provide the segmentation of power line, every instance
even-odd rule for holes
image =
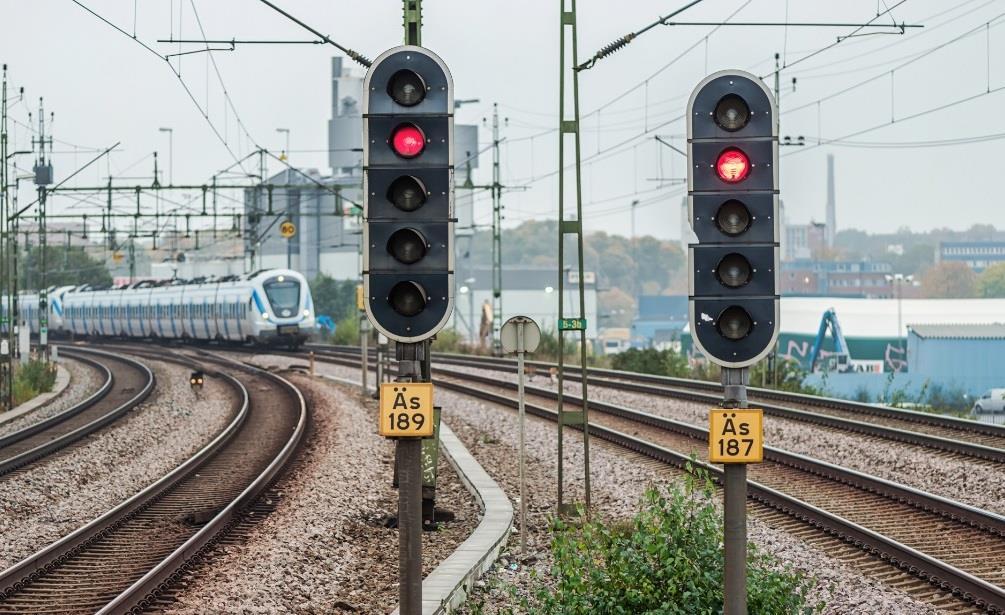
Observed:
[[[261,2],[287,18],[320,38],[321,40],[334,46],[351,58],[367,68],[371,66],[371,61],[361,54],[351,49],[345,47],[333,41],[328,37],[280,8],[268,0],[260,0]]]
[[[168,67],[177,78],[185,91],[218,139],[224,146],[233,158],[237,160],[238,158],[209,117],[208,110],[204,110],[195,97],[175,67],[171,65],[170,61],[158,52],[153,49],[141,40],[133,36],[112,22],[85,5],[79,0],[71,0],[76,4],[92,15],[139,45],[158,58],[164,60]]]
[[[792,63],[782,67],[789,68],[799,64],[835,46],[848,39],[858,35],[858,33],[877,19],[882,16],[891,13],[892,10],[904,4],[908,0],[900,0],[899,2],[881,12],[864,24],[856,28],[850,33],[842,37],[838,37],[836,41],[815,51],[801,57]],[[762,79],[773,73],[769,73],[761,76]],[[902,28],[900,34],[905,33]]]

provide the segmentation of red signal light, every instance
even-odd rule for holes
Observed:
[[[720,179],[728,183],[736,183],[745,179],[749,174],[751,165],[748,157],[742,150],[735,148],[728,148],[719,154],[716,163],[716,171]]]
[[[419,155],[423,150],[425,146],[425,137],[422,131],[416,126],[412,124],[401,124],[393,132],[391,140],[392,146],[396,154],[404,158],[413,158]]]

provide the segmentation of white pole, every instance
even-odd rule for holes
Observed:
[[[525,348],[524,337],[524,322],[518,320],[516,341],[517,345],[518,371],[519,431],[519,473],[520,505],[520,536],[521,554],[526,556],[526,536],[527,532],[526,519],[525,460],[525,403],[524,380],[525,376],[524,363]]]

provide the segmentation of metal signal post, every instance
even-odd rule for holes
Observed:
[[[379,333],[394,341],[399,374],[395,383],[381,384],[380,407],[394,411],[394,403],[386,396],[404,394],[406,383],[429,382],[429,346],[432,338],[446,324],[452,312],[454,263],[453,86],[449,70],[438,56],[412,43],[386,51],[373,62],[363,83],[364,212],[363,239],[363,304],[367,317]],[[424,518],[433,523],[434,467],[431,481],[424,470],[424,458],[435,464],[435,413],[430,401],[423,404],[423,413],[400,413],[382,435],[396,438],[396,470],[399,492],[399,598],[401,615],[418,615],[421,611],[421,534]],[[406,1],[406,33],[417,31],[417,13],[409,13]],[[417,42],[409,33],[405,40]]]
[[[748,367],[763,358],[772,350],[778,335],[779,308],[778,145],[777,105],[769,89],[757,77],[742,71],[720,71],[705,78],[694,90],[687,106],[688,207],[691,225],[699,243],[689,245],[689,321],[695,347],[711,361],[722,367],[723,409],[747,409]],[[722,423],[722,434],[710,429],[710,461],[724,463],[724,614],[746,615],[746,462],[757,462],[762,441],[759,417],[756,423],[757,435],[742,439],[733,429],[750,411],[725,412],[714,409],[711,424]],[[743,423],[742,431],[750,433],[752,423]]]

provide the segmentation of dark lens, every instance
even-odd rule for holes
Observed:
[[[744,204],[736,200],[728,200],[720,206],[716,213],[715,222],[720,231],[729,236],[736,236],[741,234],[749,228],[751,223],[751,219],[750,212]]]
[[[733,94],[729,94],[720,99],[716,106],[714,114],[716,123],[723,129],[727,131],[732,132],[739,130],[746,126],[750,118],[750,110],[745,100],[738,96]]]
[[[417,178],[410,176],[401,176],[394,180],[391,184],[388,190],[388,198],[398,209],[408,212],[414,211],[422,207],[426,200],[426,192],[425,188]]]
[[[403,316],[410,317],[418,314],[425,308],[425,291],[419,284],[409,281],[397,283],[391,290],[388,299],[391,306],[394,311]]]
[[[716,268],[716,277],[722,285],[732,288],[737,288],[745,285],[750,282],[752,271],[749,261],[744,257],[737,253],[729,253],[721,259]]]
[[[722,336],[731,340],[739,340],[747,336],[750,332],[753,326],[752,320],[747,312],[742,308],[738,306],[730,306],[724,310],[719,316],[716,322],[717,329]]]
[[[406,264],[413,264],[423,258],[426,253],[426,242],[422,235],[416,230],[409,228],[404,228],[396,231],[390,236],[387,245],[387,249],[397,261]]]
[[[420,76],[411,70],[403,69],[395,73],[391,78],[388,84],[388,93],[398,104],[408,107],[416,105],[422,101],[426,94],[426,89],[425,84]]]

